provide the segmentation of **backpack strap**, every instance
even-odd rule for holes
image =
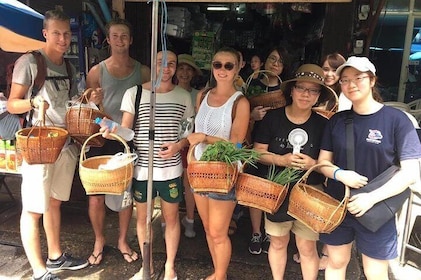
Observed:
[[[47,69],[46,62],[43,56],[40,52],[41,51],[31,51],[30,53],[33,55],[36,61],[37,67],[37,74],[34,80],[34,82],[30,98],[34,98],[38,93],[44,84],[46,76]],[[32,108],[29,112],[29,116],[26,120],[25,115],[23,115],[24,120],[23,123],[23,127],[27,127],[29,123],[29,125],[31,125],[34,111]]]
[[[134,119],[133,123],[133,127],[132,128],[134,132],[139,113],[139,106],[141,98],[142,92],[142,85],[138,84],[137,86],[137,90],[136,95],[134,107],[135,109]]]
[[[32,90],[31,98],[32,98],[37,95],[40,90],[44,84],[46,78],[47,72],[47,68],[45,59],[42,54],[38,51],[31,51],[30,53],[33,55],[36,60],[37,66],[37,74],[34,80],[34,84]]]

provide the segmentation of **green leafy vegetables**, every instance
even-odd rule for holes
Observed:
[[[290,182],[294,182],[298,180],[300,177],[301,170],[296,169],[287,167],[285,168],[281,171],[276,172],[276,168],[275,165],[271,165],[268,172],[267,179],[271,181],[281,185],[285,185]]]
[[[244,148],[243,147],[237,148],[235,144],[227,141],[219,141],[212,144],[208,145],[202,155],[200,159],[202,161],[219,161],[231,164],[235,163],[239,161],[255,166],[255,162],[257,161],[260,156],[260,153],[252,149]]]

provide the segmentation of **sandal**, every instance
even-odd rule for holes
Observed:
[[[131,263],[137,261],[139,257],[138,256],[137,252],[133,250],[130,250],[130,252],[124,252],[120,251],[121,254],[126,262]]]
[[[233,219],[232,218],[229,226],[228,235],[234,235],[236,233],[237,229],[237,224],[235,220]]]
[[[102,261],[104,256],[103,251],[99,252],[96,256],[93,252],[91,255],[88,259],[88,261],[89,265],[93,267],[93,266],[97,266],[101,264]],[[89,260],[92,256],[93,260],[94,258],[93,262],[89,262]],[[100,258],[99,260],[98,262],[98,258]]]

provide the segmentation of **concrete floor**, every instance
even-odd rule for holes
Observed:
[[[14,203],[4,187],[0,189],[0,280],[19,279],[30,279],[32,272],[22,247],[19,233],[20,195],[20,177],[8,177],[4,179],[16,200]],[[107,244],[101,265],[77,271],[65,271],[57,273],[63,279],[121,280],[128,279],[138,271],[141,265],[140,260],[130,264],[126,263],[117,248],[118,226],[118,214],[108,210],[105,223],[105,232],[107,240]],[[62,211],[62,248],[76,256],[87,257],[91,254],[93,243],[93,234],[87,213],[87,201],[80,186],[74,186],[71,201],[63,204]],[[246,215],[240,219],[237,233],[231,237],[233,250],[229,271],[229,278],[234,280],[271,279],[271,273],[266,254],[255,256],[249,254],[247,249],[251,228],[249,219]],[[188,239],[182,235],[176,261],[176,268],[179,280],[197,280],[208,275],[212,269],[212,265],[200,219],[197,217],[195,225],[197,236],[193,239]],[[157,273],[156,279],[163,279],[165,252],[165,243],[161,235],[159,203],[154,209],[152,226],[156,233],[153,242],[154,268]],[[421,260],[420,256],[411,252],[407,252],[408,264],[403,267],[399,266],[397,261],[391,261],[390,279],[409,279],[414,280],[421,279]],[[347,280],[354,280],[365,279],[362,272],[360,259],[357,253],[353,252],[347,275]],[[287,265],[285,279],[290,280],[302,279],[300,266],[293,261],[290,252]],[[131,222],[129,233],[129,242],[131,247],[139,251],[135,227],[135,218]],[[420,244],[421,223],[417,223],[414,232],[411,237],[411,243]],[[42,251],[46,255],[46,247],[44,235],[42,233]],[[318,279],[324,279],[324,272],[320,271]],[[184,209],[180,207],[180,214],[182,218]]]

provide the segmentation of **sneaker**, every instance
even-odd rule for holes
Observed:
[[[261,254],[262,250],[262,238],[261,233],[253,233],[251,240],[249,244],[249,248],[248,249],[250,253],[254,255],[258,255]]]
[[[60,278],[56,275],[52,274],[51,272],[47,271],[45,274],[40,277],[37,278],[33,277],[31,278],[34,280],[60,280]]]
[[[89,264],[88,260],[75,258],[70,255],[66,253],[63,253],[57,260],[53,260],[47,259],[46,266],[48,271],[69,270],[78,270],[87,267]]]
[[[262,242],[262,250],[264,253],[268,253],[269,248],[270,244],[270,235],[266,234],[265,235],[265,236]]]
[[[181,222],[185,229],[184,235],[189,238],[194,238],[196,236],[196,232],[194,230],[194,223],[191,223],[187,221],[187,217],[184,217]]]

